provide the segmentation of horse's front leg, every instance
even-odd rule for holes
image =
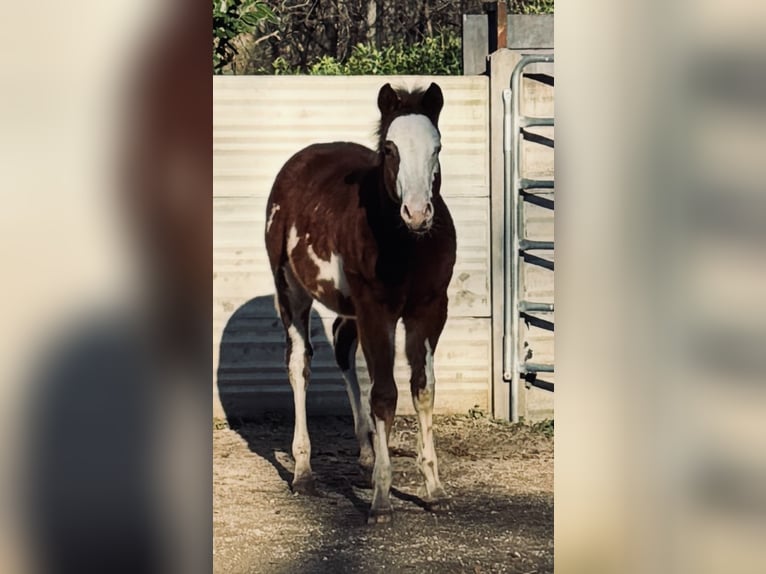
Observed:
[[[374,426],[373,431],[373,445],[375,457],[372,477],[373,487],[373,495],[368,523],[372,524],[390,522],[393,512],[390,500],[390,489],[392,481],[392,470],[389,453],[388,442],[396,410],[397,390],[393,375],[394,359],[394,337],[396,321],[395,317],[389,317],[383,309],[374,310],[371,306],[357,316],[359,337],[372,380],[371,397],[371,412]]]
[[[433,411],[435,394],[434,353],[447,316],[447,297],[405,315],[404,322],[406,333],[406,353],[411,372],[410,383],[414,408],[417,414],[419,430],[417,439],[418,453],[417,463],[425,481],[425,501],[433,511],[447,506],[449,498],[440,481],[437,458],[434,444],[433,421]]]

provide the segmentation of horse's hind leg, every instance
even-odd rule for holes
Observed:
[[[355,320],[345,317],[338,317],[333,324],[333,339],[336,360],[343,374],[353,414],[355,427],[355,433],[360,445],[359,464],[367,473],[371,473],[374,462],[374,456],[371,441],[371,435],[373,426],[370,413],[369,396],[364,400],[356,370],[356,352],[358,344],[357,326]]]
[[[310,462],[311,448],[306,416],[306,394],[310,373],[310,364],[313,351],[310,342],[309,325],[312,300],[295,278],[289,266],[286,264],[276,270],[275,279],[279,311],[286,333],[286,362],[289,380],[294,394],[295,422],[292,450],[295,466],[292,488],[294,492],[305,494],[316,494]]]
[[[433,510],[447,505],[449,498],[440,482],[433,433],[433,411],[435,392],[435,381],[433,363],[433,354],[447,316],[447,302],[446,297],[441,301],[435,302],[424,308],[405,314],[404,323],[406,334],[405,351],[411,370],[411,377],[410,381],[413,403],[419,423],[418,442],[418,466],[425,480],[426,501]]]

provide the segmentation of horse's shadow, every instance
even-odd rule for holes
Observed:
[[[293,465],[291,451],[294,417],[293,398],[284,363],[285,337],[283,326],[275,308],[273,295],[253,298],[237,309],[227,322],[221,337],[217,381],[218,395],[229,426],[245,440],[250,450],[269,462],[287,485],[291,485]],[[368,484],[357,465],[358,445],[354,433],[353,419],[344,384],[322,321],[316,310],[311,311],[311,341],[314,352],[311,369],[312,375],[307,394],[307,414],[312,446],[312,467],[319,492],[337,493],[345,497],[362,513],[366,513],[368,504],[355,493]]]

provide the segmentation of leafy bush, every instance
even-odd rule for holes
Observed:
[[[308,75],[391,75],[400,74],[423,75],[461,75],[462,58],[460,37],[454,34],[441,34],[426,38],[421,42],[407,46],[402,41],[379,50],[373,46],[364,44],[357,44],[347,59],[342,62],[330,56],[323,56],[308,66]],[[261,70],[261,73],[272,73],[278,75],[303,73],[299,68],[290,66],[284,58],[278,58],[273,61],[271,70]]]
[[[554,435],[554,419],[546,419],[532,424],[532,430],[540,433],[549,438],[552,438]]]
[[[215,73],[220,73],[226,65],[230,64],[239,51],[233,42],[240,34],[252,32],[255,27],[264,20],[275,24],[279,20],[270,7],[264,2],[253,0],[213,0],[212,7],[213,51],[213,67]]]
[[[554,14],[554,0],[511,0],[509,8],[509,11],[514,14]]]

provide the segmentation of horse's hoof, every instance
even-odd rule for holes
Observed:
[[[372,509],[371,510],[368,516],[368,525],[383,524],[387,524],[392,522],[393,516],[393,511],[391,508],[378,510]]]
[[[452,502],[451,498],[447,496],[436,498],[429,500],[424,501],[426,505],[426,509],[431,512],[444,512],[450,510]]]
[[[319,496],[319,493],[316,488],[313,478],[309,477],[295,479],[292,484],[292,490],[294,494],[302,495],[307,496]]]
[[[424,504],[425,509],[432,512],[439,512],[449,510],[451,506],[452,500],[444,488],[439,486],[429,493],[425,485],[422,485],[418,490],[417,494],[420,497]]]

